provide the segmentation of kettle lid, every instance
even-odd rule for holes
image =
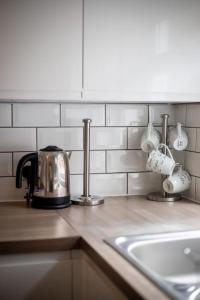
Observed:
[[[40,149],[40,151],[49,152],[63,151],[64,150],[56,146],[50,145],[42,149]]]

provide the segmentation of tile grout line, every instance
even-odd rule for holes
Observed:
[[[127,141],[126,140],[127,150],[129,148],[128,145],[128,138],[129,140],[128,135],[128,127],[126,127],[126,129]]]
[[[196,194],[197,187],[197,183],[196,176],[194,180],[195,180],[195,192],[194,190],[195,194],[194,196],[195,200],[194,198],[195,201],[197,197],[196,198],[197,192]]]
[[[12,152],[11,166],[12,168],[12,176],[14,177],[15,176],[14,171],[14,152]]]
[[[104,110],[105,116],[104,115],[105,118],[105,127],[107,127],[107,106],[108,105],[104,104],[105,108],[105,112]]]
[[[127,194],[128,196],[128,189],[129,191],[128,187],[129,183],[128,185],[128,179],[129,173],[127,171],[126,180],[127,181],[126,184]]]
[[[123,148],[119,149],[121,148],[113,149],[105,148],[103,149],[93,149],[89,150],[92,152],[96,152],[113,151],[138,151],[142,149],[139,148],[135,148],[131,149]],[[0,153],[11,153],[12,151],[16,153],[24,152],[28,152],[33,151],[33,149],[31,150],[14,150],[0,151]],[[82,149],[68,149],[70,148],[66,149],[67,152],[67,150],[69,151],[80,152],[84,150]],[[200,153],[200,152],[193,152],[196,153]],[[36,128],[34,129],[38,129],[40,128]],[[187,151],[190,152],[192,151]]]
[[[125,125],[115,126],[95,125],[96,126],[91,126],[91,128],[122,128],[120,129],[129,128],[146,128],[146,125],[141,125],[129,126]],[[60,128],[60,125],[56,126],[37,126],[38,128],[45,129],[56,129]],[[72,129],[76,129],[77,128],[81,129],[84,127],[79,125],[78,125],[76,126],[62,126],[62,128]],[[34,126],[16,126],[13,128],[35,128],[36,126],[32,125]],[[10,126],[4,126],[0,128],[10,128]],[[161,127],[161,124],[157,124],[159,125],[155,125],[155,127]],[[200,127],[186,127],[189,128],[200,128]]]
[[[13,104],[11,104],[11,126],[13,129]]]
[[[187,118],[188,114],[188,104],[186,104],[185,118],[185,126],[187,129],[187,122],[188,116]]]
[[[198,154],[197,147],[197,139],[198,135],[197,134],[197,127],[195,130],[195,152],[197,152]]]
[[[59,124],[61,128],[61,111],[62,107],[61,109],[61,104],[59,104]]]
[[[40,150],[38,148],[38,128],[36,126],[36,151]]]
[[[108,154],[106,149],[105,152],[105,174],[107,174],[107,154]]]
[[[150,120],[150,105],[147,105],[148,111],[147,109],[148,115],[147,120],[149,124]]]
[[[123,174],[146,174],[151,173],[151,172],[144,170],[146,171],[132,171],[128,170],[130,171],[126,171],[112,172],[105,173],[101,172],[103,173],[99,172],[92,172],[89,174],[98,175],[108,175]],[[71,175],[76,176],[83,175],[83,173],[75,173],[71,172]],[[4,177],[6,176],[1,176]]]
[[[195,153],[200,154],[200,152],[199,151],[187,150],[183,150],[186,152],[191,153]]]
[[[103,104],[105,103],[113,105],[136,105],[140,106],[151,105],[160,105],[158,106],[172,105],[176,106],[177,105],[185,105],[187,104],[192,106],[194,105],[198,105],[200,102],[200,101],[196,102],[181,102],[183,103],[177,102],[166,102],[162,103],[161,104],[162,100],[159,102],[148,101],[146,102],[140,102],[142,101],[137,102],[118,100],[107,100],[109,101],[103,100],[87,100],[87,104]],[[37,100],[39,99],[33,100],[33,99],[27,102],[27,100],[20,100],[14,99],[16,100],[11,99],[13,100],[2,100],[1,103],[2,104],[42,104],[40,103],[47,104],[56,104],[60,103],[73,104],[80,104],[84,102],[81,100],[59,100],[61,99],[55,100]]]
[[[192,177],[194,177],[200,179],[200,176],[195,175],[191,174],[189,175]]]

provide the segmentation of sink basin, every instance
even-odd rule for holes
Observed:
[[[139,235],[120,236],[107,239],[104,241],[111,246],[125,258],[142,272],[151,280],[162,289],[165,293],[169,295],[171,299],[179,299],[200,300],[200,231],[194,230],[196,231],[189,231],[170,233]]]

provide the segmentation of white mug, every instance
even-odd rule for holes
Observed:
[[[178,170],[176,171],[174,171],[174,173],[165,179],[163,183],[163,187],[165,191],[166,192],[170,194],[179,193],[185,191],[189,189],[191,184],[191,178],[188,172],[184,170],[183,169],[181,165],[180,165]]]
[[[149,123],[148,126],[144,132],[142,136],[141,143],[141,149],[145,152],[150,152],[155,149],[156,149],[160,142],[161,137],[160,132],[156,129],[154,128],[152,123]]]
[[[170,146],[172,146],[175,150],[180,151],[181,151],[187,148],[188,142],[188,138],[187,134],[183,128],[182,127],[181,123],[177,123],[177,124],[176,128],[172,128],[169,133],[169,142]]]
[[[174,168],[176,164],[170,151],[168,147],[164,144],[160,144],[158,147],[149,154],[149,158],[148,158],[146,166],[147,170],[166,175],[171,175],[173,172]],[[165,148],[169,155],[169,156],[163,153],[159,150],[161,148]]]

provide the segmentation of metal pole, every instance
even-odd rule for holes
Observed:
[[[163,121],[162,122],[162,143],[166,145],[167,145],[167,140],[168,136],[167,138],[168,128],[168,121],[169,115],[167,114],[161,114],[161,117]],[[162,186],[162,192],[161,192],[163,196],[163,197],[167,197],[167,193],[164,190]],[[163,151],[163,152],[166,156],[167,153],[166,148],[164,148]],[[163,182],[165,178],[166,178],[166,176],[162,176],[162,180]]]
[[[84,126],[83,131],[83,148],[84,152],[83,167],[83,197],[90,197],[90,175],[89,177],[90,171],[90,127],[91,119],[83,119]]]
[[[162,114],[161,117],[163,119],[162,126],[162,143],[166,145],[167,145],[167,137],[168,121],[169,115],[167,114]],[[166,154],[166,148],[164,151],[164,154]]]
[[[83,148],[84,152],[83,159],[83,194],[81,195],[72,195],[71,200],[73,204],[75,204],[85,206],[92,206],[102,204],[104,203],[104,198],[100,196],[96,195],[91,195],[90,192],[90,125],[92,121],[91,119],[83,119],[84,126],[83,129]]]

